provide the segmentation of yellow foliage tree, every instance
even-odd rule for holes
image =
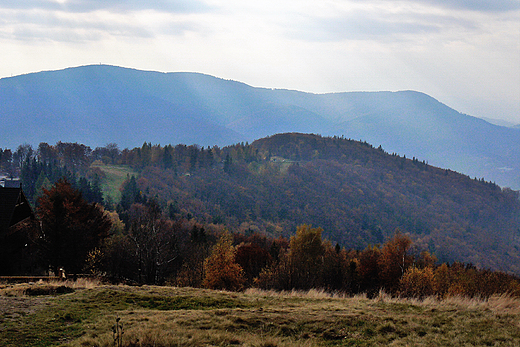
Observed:
[[[423,298],[435,294],[436,284],[433,268],[429,266],[421,269],[414,267],[408,268],[403,276],[400,281],[400,293],[405,296],[412,297]]]
[[[324,248],[322,240],[322,233],[323,229],[319,228],[313,228],[308,225],[301,225],[297,227],[296,235],[291,237],[289,248],[289,259],[291,266],[291,283],[293,288],[306,289],[315,288],[321,285],[320,281],[324,258]]]
[[[203,286],[210,289],[240,290],[245,281],[242,267],[235,261],[235,249],[232,244],[232,235],[227,231],[222,234],[217,243],[212,249],[211,253],[208,258],[204,261],[204,275]]]

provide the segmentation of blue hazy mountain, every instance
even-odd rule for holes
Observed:
[[[462,114],[425,94],[413,91],[389,92],[355,92],[316,94],[287,90],[255,88],[242,83],[196,73],[164,73],[145,71],[102,65],[93,65],[54,71],[42,72],[0,79],[0,114],[1,122],[0,147],[14,149],[23,142],[36,146],[41,142],[79,142],[94,147],[114,142],[123,148],[141,146],[143,142],[166,144],[198,144],[202,146],[225,145],[253,140],[283,132],[318,133],[324,135],[336,135],[369,142],[376,147],[380,145],[388,152],[393,152],[426,161],[430,164],[458,171],[473,177],[483,177],[504,186],[520,189],[520,131],[514,128],[495,125],[474,117]]]

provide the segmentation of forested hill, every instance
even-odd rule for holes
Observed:
[[[27,142],[35,147],[41,142],[79,142],[94,148],[112,143],[131,148],[148,141],[164,144],[173,143],[197,144],[201,146],[224,146],[243,141],[250,141],[278,133],[293,132],[318,133],[329,136],[341,136],[369,142],[375,146],[381,145],[387,151],[427,160],[432,164],[496,182],[500,185],[520,190],[520,132],[516,129],[491,124],[481,119],[462,114],[426,94],[413,91],[384,92],[348,92],[319,94],[253,87],[246,84],[197,73],[162,73],[102,65],[90,65],[56,71],[48,71],[0,79],[0,147],[14,147]]]
[[[449,170],[436,168],[414,158],[407,158],[385,152],[366,143],[337,137],[324,137],[305,134],[287,133],[258,140],[250,144],[239,144],[221,149],[213,148],[144,146],[126,153],[123,162],[141,170],[138,186],[147,196],[157,198],[168,210],[172,216],[194,218],[206,223],[223,224],[234,230],[248,232],[265,231],[273,235],[291,235],[297,226],[304,223],[323,228],[325,236],[344,247],[361,249],[370,244],[383,243],[398,229],[411,235],[419,246],[432,252],[442,261],[458,261],[469,262],[481,267],[520,273],[520,205],[518,192],[501,188],[493,183],[474,179]]]

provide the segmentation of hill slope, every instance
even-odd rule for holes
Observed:
[[[436,254],[441,261],[459,261],[470,262],[481,267],[520,273],[520,204],[518,193],[481,180],[476,180],[449,170],[440,169],[419,161],[388,154],[365,143],[344,139],[292,133],[278,135],[258,140],[249,145],[240,145],[179,155],[184,148],[172,149],[170,168],[164,169],[161,161],[143,167],[139,181],[142,191],[173,207],[176,213],[210,223],[222,223],[235,230],[247,231],[263,231],[276,235],[292,236],[297,225],[306,224],[324,228],[324,235],[345,247],[361,249],[370,244],[382,243],[398,229],[413,236],[418,244]],[[163,149],[156,148],[151,157],[161,158]],[[128,157],[138,158],[140,149]],[[133,162],[139,167],[141,162]]]
[[[95,147],[114,142],[123,147],[135,147],[148,140],[154,143],[179,143],[221,146],[285,132],[319,133],[325,135],[335,135],[367,141],[388,151],[426,160],[435,165],[463,172],[473,177],[485,177],[502,185],[520,189],[520,133],[515,129],[497,126],[476,118],[461,114],[425,94],[409,91],[397,92],[313,94],[294,91],[254,88],[245,84],[194,73],[163,73],[126,69],[112,66],[94,65],[55,71],[30,74],[0,80],[1,146],[14,148],[25,141],[36,146],[39,142],[76,141]]]

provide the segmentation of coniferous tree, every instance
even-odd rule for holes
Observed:
[[[162,164],[164,168],[168,169],[172,167],[173,163],[173,155],[172,157],[173,147],[170,145],[164,147],[164,151],[162,160]]]
[[[120,204],[123,210],[129,210],[130,206],[135,203],[142,203],[146,200],[142,194],[137,184],[137,181],[134,175],[130,176],[124,185],[121,196],[121,200]]]

